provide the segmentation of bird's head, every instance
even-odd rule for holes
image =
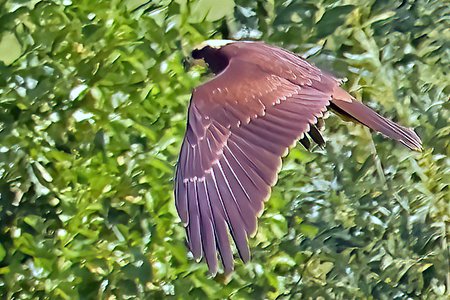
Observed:
[[[235,42],[231,40],[207,40],[202,43],[193,49],[191,53],[191,57],[193,60],[193,64],[197,64],[200,59],[206,62],[211,71],[216,74],[220,73],[228,64],[228,58],[220,51],[222,47],[229,44]]]
[[[235,41],[231,40],[207,40],[196,46],[193,50],[191,54],[192,58],[195,59],[200,59],[204,58],[204,54],[209,51],[214,50],[218,50],[222,47]]]

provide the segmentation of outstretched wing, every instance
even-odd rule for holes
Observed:
[[[301,138],[324,112],[331,99],[333,90],[337,85],[337,81],[295,55],[278,48],[273,48],[263,44],[266,52],[258,58],[259,47],[249,56],[248,48],[252,44],[234,43],[228,46],[234,53],[227,68],[213,79],[194,90],[189,107],[187,131],[182,146],[176,172],[175,195],[176,205],[180,218],[186,227],[189,247],[196,259],[205,258],[211,273],[217,273],[217,254],[219,254],[226,273],[233,270],[233,257],[229,239],[230,234],[241,258],[245,263],[250,257],[247,238],[256,234],[258,218],[276,180],[281,164],[281,157],[287,153],[288,148]],[[272,55],[273,61],[263,61]]]

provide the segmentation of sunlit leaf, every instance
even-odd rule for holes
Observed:
[[[1,61],[6,65],[10,65],[22,55],[22,47],[14,33],[10,32],[3,32],[3,33],[0,37],[0,61]]]

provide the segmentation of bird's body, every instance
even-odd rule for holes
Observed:
[[[271,187],[275,184],[281,164],[281,159],[299,139],[305,147],[310,145],[306,133],[317,143],[323,144],[323,139],[315,124],[329,108],[348,118],[364,125],[402,143],[413,150],[421,150],[421,141],[414,131],[384,118],[354,98],[340,87],[340,81],[323,72],[300,57],[286,50],[259,42],[219,41],[209,41],[192,53],[193,58],[205,60],[212,72],[216,74],[213,79],[194,89],[189,107],[187,128],[176,170],[175,189],[175,201],[180,218],[186,227],[189,247],[196,259],[205,258],[211,273],[215,274],[218,268],[217,259],[218,253],[227,274],[233,269],[233,257],[229,239],[229,232],[244,263],[250,258],[247,239],[256,233],[258,216],[262,213],[264,204],[270,194]]]

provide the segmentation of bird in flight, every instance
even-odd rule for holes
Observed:
[[[218,270],[218,258],[220,258],[225,274],[230,273],[235,266],[229,236],[233,240],[239,255],[244,263],[250,259],[248,239],[256,234],[258,217],[262,214],[264,203],[269,197],[282,163],[281,158],[286,155],[289,148],[299,141],[308,149],[310,144],[308,136],[319,145],[324,145],[324,140],[316,125],[325,111],[331,110],[346,118],[361,124],[401,143],[410,149],[420,151],[422,147],[421,140],[413,130],[399,125],[383,117],[356,99],[340,87],[341,81],[322,71],[299,56],[286,50],[260,42],[221,40],[208,40],[192,51],[192,59],[203,59],[216,76],[193,90],[188,112],[187,129],[181,148],[176,170],[174,191],[176,208],[187,233],[188,247],[197,261],[204,257],[211,274],[215,275]]]

